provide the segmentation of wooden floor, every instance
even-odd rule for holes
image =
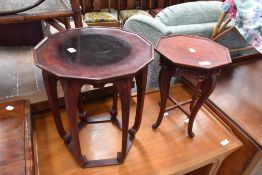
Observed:
[[[184,121],[186,118],[184,114],[178,110],[170,111],[168,115],[164,118],[160,127],[155,132],[150,127],[157,117],[159,108],[157,103],[159,98],[158,92],[146,95],[142,124],[131,149],[123,165],[84,169],[80,168],[70,154],[57,132],[51,115],[49,112],[36,115],[33,122],[34,129],[33,131],[35,136],[39,159],[39,166],[40,174],[47,175],[60,175],[95,174],[99,175],[110,174],[118,175],[137,174],[153,175],[156,174],[183,174],[191,169],[204,164],[209,160],[237,149],[242,145],[235,136],[214,119],[208,110],[202,108],[198,114],[194,126],[195,138],[191,139],[187,136],[186,129],[187,126]],[[82,151],[88,159],[98,159],[115,157],[117,152],[120,151],[121,132],[110,123],[103,123],[101,124],[89,125],[84,127],[80,134],[81,145]],[[101,99],[85,105],[89,115],[106,115],[111,106],[111,99]],[[171,94],[181,99],[187,99],[190,95],[185,92],[181,86],[171,89]],[[135,111],[136,98],[134,96],[132,99],[130,124],[132,122]],[[68,126],[64,110],[63,108],[62,113],[63,120],[66,126]],[[225,139],[229,140],[229,144],[223,146],[219,143]]]

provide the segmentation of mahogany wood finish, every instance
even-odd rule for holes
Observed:
[[[33,149],[32,131],[31,126],[31,121],[30,106],[29,101],[22,100],[20,101],[16,101],[4,103],[0,103],[0,170],[1,174],[10,174],[29,175],[38,174],[35,171],[35,166],[37,166],[35,163]],[[6,110],[6,106],[11,106],[15,108],[12,110]]]
[[[181,0],[149,0],[149,11],[152,16],[155,17],[160,11],[169,6],[182,3],[186,2],[190,2],[189,1]],[[197,0],[193,0],[191,1],[195,1]]]
[[[127,0],[123,1],[121,0],[117,0],[117,3],[118,15],[120,11],[124,9],[135,9],[136,7],[136,1],[134,0]]]
[[[0,45],[3,46],[34,46],[38,43],[44,38],[44,34],[42,29],[42,25],[40,21],[30,21],[32,22],[20,23],[4,24],[0,24]],[[19,28],[19,32],[18,30]]]
[[[81,0],[80,3],[81,1],[81,5],[83,12],[88,11],[93,11],[93,0]],[[117,0],[110,0],[110,4],[108,4],[108,1],[102,1],[104,0],[100,1],[100,8],[104,9],[108,8],[109,5],[111,9],[112,8],[117,9],[118,5],[117,7]]]
[[[81,4],[83,16],[86,12],[100,12],[102,8],[102,4],[104,4],[100,1],[102,0],[81,0]],[[111,0],[106,0],[108,1],[102,1],[107,3],[105,3],[106,7],[103,7],[108,10],[109,13],[111,10]],[[92,5],[92,9],[91,7],[89,8],[87,8],[88,3],[89,4]]]
[[[158,1],[153,0],[149,0],[149,11],[152,16],[156,16],[161,10],[168,6],[171,6],[173,4],[173,0],[156,0]],[[158,5],[156,6],[155,7],[155,2]]]
[[[156,50],[160,55],[160,64],[161,68],[159,76],[159,85],[161,96],[160,110],[159,115],[156,122],[152,125],[153,129],[158,128],[162,121],[165,112],[171,108],[166,109],[166,102],[168,98],[170,83],[170,81],[173,75],[181,77],[190,77],[196,79],[197,83],[195,91],[193,94],[192,99],[186,102],[178,102],[169,97],[175,105],[171,109],[178,108],[180,109],[189,117],[188,132],[189,137],[193,138],[194,134],[192,130],[194,120],[200,108],[211,94],[214,90],[219,72],[219,68],[227,64],[231,63],[231,59],[228,50],[224,47],[208,39],[200,37],[195,36],[183,35],[178,35],[176,36],[172,36],[162,37],[157,44]],[[190,111],[188,112],[182,109],[182,105],[186,104],[190,102]]]
[[[154,174],[193,175],[216,174],[223,159],[231,153],[239,148],[241,144],[235,136],[215,119],[211,111],[207,110],[206,107],[202,107],[199,112],[194,127],[197,133],[197,139],[192,140],[185,135],[187,127],[184,123],[185,116],[179,111],[169,111],[170,117],[163,121],[161,126],[157,132],[152,132],[150,126],[155,119],[154,115],[159,112],[158,106],[159,92],[153,92],[145,95],[143,115],[143,120],[140,128],[136,135],[133,145],[123,165],[81,169],[66,148],[62,140],[56,130],[55,124],[53,121],[51,112],[40,113],[34,116],[34,132],[37,140],[37,144],[39,152],[39,162],[40,174],[67,175],[72,174],[121,175],[134,174],[149,175]],[[119,130],[110,123],[101,123],[94,125],[87,125],[80,131],[81,148],[82,152],[90,159],[111,158],[121,147],[121,131]],[[101,98],[88,102],[84,107],[88,114],[94,116],[105,116],[111,108],[112,102],[111,98]],[[174,87],[170,88],[170,94],[175,95],[180,100],[189,99],[190,95],[179,83]],[[130,123],[133,123],[135,119],[136,107],[138,101],[136,96],[132,96],[130,104]],[[61,117],[64,123],[64,127],[68,129],[69,125],[65,110],[61,109]],[[224,146],[218,143],[227,138],[230,143]],[[122,106],[118,103],[119,111]]]
[[[101,1],[99,0],[93,0],[93,3],[94,11],[101,11]],[[108,5],[109,8],[108,8],[110,11],[110,0],[108,2],[109,7]]]
[[[81,167],[88,167],[110,165],[122,163],[125,159],[141,123],[147,73],[147,66],[153,59],[153,49],[151,44],[147,42],[139,36],[119,29],[101,28],[85,28],[65,31],[54,35],[48,38],[38,45],[34,50],[35,64],[43,69],[43,77],[47,93],[50,106],[52,110],[58,132],[76,160]],[[83,127],[81,123],[77,125],[77,112],[83,113],[83,108],[79,102],[79,96],[81,88],[84,84],[91,84],[97,87],[102,87],[108,83],[113,83],[119,94],[122,108],[122,121],[121,125],[122,133],[122,145],[121,152],[118,151],[117,158],[94,160],[88,160],[82,155],[80,146],[79,135],[79,130]],[[65,131],[60,115],[57,101],[56,84],[59,79],[63,89],[66,107],[69,123],[69,134]],[[138,98],[137,111],[134,124],[129,130],[129,118],[130,96],[133,77],[137,83]],[[115,96],[113,106],[114,115],[111,116],[113,123],[118,123],[116,116],[116,94]],[[71,54],[67,49],[74,48],[76,52]],[[81,116],[82,123],[87,123],[85,118],[90,118]]]

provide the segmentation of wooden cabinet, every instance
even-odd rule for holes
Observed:
[[[244,62],[239,62],[225,68],[222,72],[216,88],[211,96],[207,104],[218,116],[221,121],[226,125],[231,128],[234,133],[241,141],[244,145],[238,150],[225,159],[218,172],[218,175],[226,175],[230,174],[238,175],[242,174],[251,175],[258,175],[262,174],[262,110],[261,106],[262,102],[262,78],[261,74],[262,66],[262,60],[260,59],[252,60]]]
[[[0,39],[1,37],[0,44],[2,46],[33,46],[35,45],[44,38],[44,34],[42,29],[42,25],[40,21],[32,21],[34,22],[18,23],[4,24],[0,24]]]
[[[29,175],[38,174],[36,171],[36,166],[35,161],[37,156],[33,150],[32,131],[31,124],[30,105],[28,101],[23,100],[19,101],[4,103],[0,103],[0,170],[1,174],[6,174]]]
[[[262,60],[258,59],[257,61],[252,61],[234,64],[223,71],[217,87],[210,99],[210,103],[212,103],[220,117],[226,124],[230,126],[236,135],[244,144],[244,146],[225,160],[218,174],[242,174],[255,175],[262,174],[262,164],[261,166],[262,158],[262,110],[261,106],[262,102],[262,78],[261,74],[262,64]]]

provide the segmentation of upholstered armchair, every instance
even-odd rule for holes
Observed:
[[[162,36],[169,35],[184,34],[197,35],[209,38],[222,12],[222,2],[216,1],[199,1],[195,2],[190,2],[171,6],[166,8],[156,15],[156,17],[154,18],[146,16],[134,16],[127,20],[123,29],[137,33],[144,37],[148,40],[155,46],[158,40]],[[238,32],[235,28],[234,30],[224,35],[224,36],[216,41],[228,48],[237,48],[246,46],[248,44]],[[149,88],[154,87],[158,87],[158,83],[157,81],[160,67],[158,62],[159,56],[155,51],[155,59],[149,66],[148,80],[147,87]],[[232,58],[247,53],[247,51],[243,52],[238,52],[231,53]],[[249,52],[254,52],[254,50],[250,50]]]

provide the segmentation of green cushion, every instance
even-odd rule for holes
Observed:
[[[117,18],[115,16],[108,12],[89,12],[91,13],[86,13],[84,16],[84,21],[87,23],[102,22],[110,22],[117,21]]]
[[[130,17],[136,15],[145,15],[149,16],[151,15],[146,12],[146,11],[134,9],[135,10],[124,10],[120,11],[120,15],[119,13],[121,19],[124,21],[125,21]]]

